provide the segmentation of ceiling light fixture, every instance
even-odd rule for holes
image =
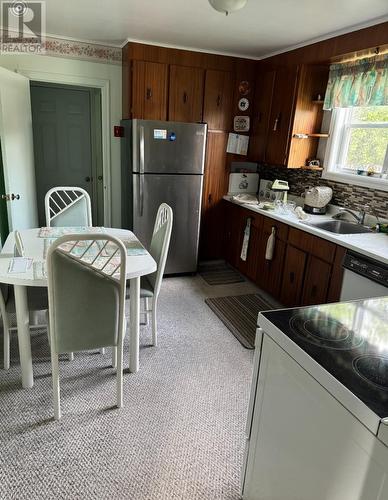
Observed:
[[[233,12],[242,9],[246,5],[248,0],[209,0],[210,5],[216,10],[220,12],[224,13],[227,15],[231,12]]]

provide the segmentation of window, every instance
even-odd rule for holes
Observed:
[[[325,168],[324,177],[355,184],[374,186],[388,191],[388,106],[370,107],[337,108],[333,110],[330,130],[330,134],[325,157]]]

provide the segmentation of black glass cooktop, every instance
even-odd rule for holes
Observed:
[[[304,308],[266,312],[262,314],[362,401],[381,418],[388,416],[388,297],[308,307]]]

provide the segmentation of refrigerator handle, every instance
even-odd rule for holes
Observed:
[[[140,152],[139,179],[139,216],[143,216],[144,193],[144,172],[145,150],[145,142],[144,127],[140,125]]]

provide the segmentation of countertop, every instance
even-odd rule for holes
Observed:
[[[225,200],[262,215],[284,223],[296,228],[337,244],[388,265],[388,234],[378,233],[348,234],[337,234],[326,231],[310,225],[318,222],[322,222],[326,220],[332,220],[332,216],[335,212],[335,209],[331,208],[327,215],[310,215],[309,220],[305,222],[298,220],[296,215],[280,213],[274,210],[264,210],[249,204],[243,204],[233,201],[231,196],[225,195]]]

